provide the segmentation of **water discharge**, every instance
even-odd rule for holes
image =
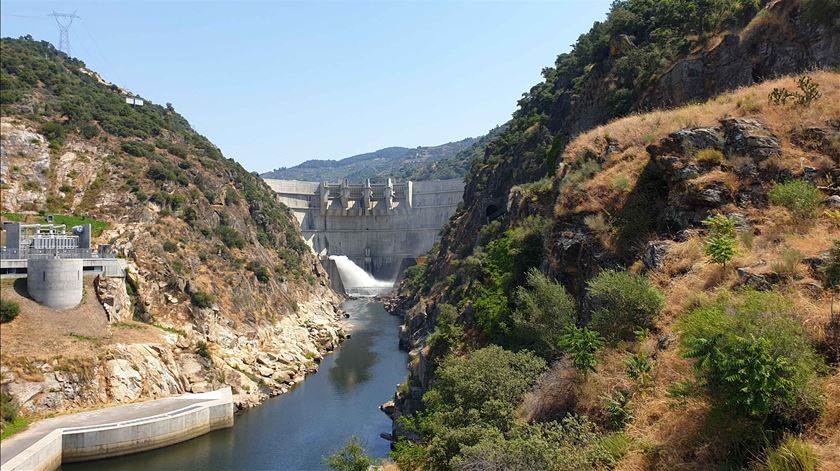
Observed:
[[[349,295],[364,296],[371,296],[383,293],[393,288],[393,281],[378,280],[356,264],[346,256],[337,255],[333,255],[328,258],[334,261],[339,272],[345,289]]]

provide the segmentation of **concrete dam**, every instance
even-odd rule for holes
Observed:
[[[266,179],[267,184],[277,193],[277,198],[294,212],[306,242],[324,261],[330,256],[345,256],[377,278],[393,280],[402,269],[414,263],[415,259],[426,254],[438,239],[440,230],[457,208],[463,197],[464,183],[459,179],[428,181],[385,182],[356,184],[345,181],[337,183]]]

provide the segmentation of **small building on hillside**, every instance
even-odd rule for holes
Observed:
[[[7,221],[3,223],[5,243],[0,249],[0,278],[26,278],[29,295],[37,302],[56,309],[66,309],[74,307],[81,302],[83,293],[83,280],[86,275],[98,275],[108,277],[125,277],[125,262],[114,257],[108,245],[100,245],[96,251],[91,249],[92,233],[91,224],[75,226],[68,231],[64,224],[25,224]]]

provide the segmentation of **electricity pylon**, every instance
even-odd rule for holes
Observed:
[[[67,13],[58,13],[53,10],[52,14],[48,14],[47,16],[53,16],[58,26],[60,34],[59,44],[58,48],[69,56],[71,54],[69,30],[75,18],[80,18],[75,11],[71,14]]]

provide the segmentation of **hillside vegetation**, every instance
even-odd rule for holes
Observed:
[[[39,222],[48,214],[56,214],[56,222],[71,224],[92,222],[98,243],[107,243],[130,263],[128,283],[106,280],[96,286],[96,297],[87,297],[80,309],[96,312],[89,304],[101,298],[108,317],[91,320],[89,332],[69,324],[56,324],[51,340],[32,352],[28,338],[43,327],[29,300],[14,290],[3,288],[3,298],[14,297],[27,308],[3,328],[2,344],[3,386],[30,413],[208,389],[231,383],[240,405],[252,405],[268,395],[283,391],[314,366],[320,351],[337,343],[337,300],[329,289],[326,275],[301,238],[289,210],[277,202],[264,181],[229,160],[169,105],[162,106],[146,100],[142,107],[125,104],[126,92],[48,44],[28,38],[3,38],[0,77],[2,152],[1,180],[3,220]],[[159,332],[167,335],[143,335],[133,341],[115,331]],[[55,390],[55,377],[69,385]],[[254,361],[263,354],[262,367]]]
[[[480,147],[485,137],[465,139],[437,146],[423,146],[412,149],[401,147],[391,147],[338,160],[309,160],[291,168],[279,168],[262,174],[262,178],[313,181],[339,181],[345,178],[352,182],[363,182],[368,178],[374,181],[383,181],[389,178],[401,181],[410,180],[422,180],[462,178],[467,170],[474,147]]]
[[[837,10],[834,2],[804,1],[653,2],[629,0],[615,3],[606,21],[597,25],[543,73],[545,80],[525,95],[507,130],[490,142],[484,158],[474,163],[466,179],[465,207],[455,214],[424,265],[409,269],[393,309],[406,317],[400,344],[411,350],[410,377],[397,391],[394,431],[402,438],[393,457],[402,469],[833,469],[840,466],[840,374],[840,318],[835,301],[840,259],[840,73],[808,70],[815,65],[839,66],[837,16],[816,15]],[[691,87],[691,78],[701,76],[700,88]]]

